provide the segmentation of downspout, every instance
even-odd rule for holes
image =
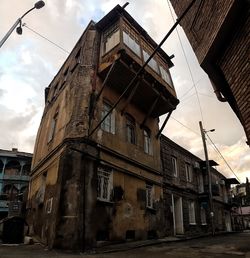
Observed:
[[[174,236],[176,236],[176,228],[175,213],[175,207],[173,194],[171,194],[172,202],[172,206],[173,220],[174,232]]]
[[[227,99],[224,97],[223,97],[221,92],[211,80],[211,82],[212,86],[214,90],[214,92],[217,98],[220,102],[227,102]]]

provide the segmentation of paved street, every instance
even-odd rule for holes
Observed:
[[[242,257],[250,258],[250,232],[246,232],[244,233],[230,234],[212,237],[207,237],[183,241],[173,242],[139,248],[125,251],[100,254],[79,254],[65,253],[55,250],[48,251],[38,244],[26,246],[22,245],[16,246],[10,246],[0,245],[0,258],[38,258],[47,257],[49,258],[60,257],[74,258],[79,257],[94,258],[96,257],[101,258],[114,257],[125,258],[131,257],[142,258],[148,258],[155,257],[159,258],[163,257],[172,258],[184,258],[189,257],[193,258],[200,257],[204,258],[231,257],[239,258]]]

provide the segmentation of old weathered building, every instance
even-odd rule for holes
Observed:
[[[32,154],[18,151],[18,149],[14,148],[11,151],[0,149],[0,219],[9,216],[17,215],[21,215],[22,211],[22,201],[25,201],[25,196],[27,199],[27,190],[29,182],[29,175],[31,167]]]
[[[193,6],[181,22],[181,24],[191,44],[201,66],[208,75],[211,81],[218,99],[221,101],[227,101],[243,125],[247,138],[249,145],[250,143],[250,88],[249,84],[250,78],[250,74],[249,57],[250,53],[249,49],[250,41],[250,4],[248,0],[222,0],[218,1],[208,0],[197,0]],[[174,0],[170,0],[177,16],[181,15],[191,0],[182,1]]]
[[[91,21],[69,56],[45,92],[45,107],[36,141],[32,167],[28,206],[30,230],[49,246],[72,249],[87,249],[96,246],[97,241],[120,241],[128,239],[144,239],[165,236],[161,165],[159,136],[157,138],[159,116],[172,111],[178,103],[169,70],[173,65],[169,56],[160,48],[142,72],[140,70],[157,45],[144,30],[123,8],[118,5],[97,23]]]
[[[166,234],[172,235],[197,236],[212,232],[212,225],[210,213],[208,177],[206,171],[205,162],[185,149],[175,143],[165,136],[161,134],[161,154],[163,174],[163,184],[164,198],[165,218]],[[215,168],[211,167],[211,173],[212,205],[214,232],[223,231],[231,231],[231,204],[229,203],[230,185],[234,180],[228,179],[216,170]]]

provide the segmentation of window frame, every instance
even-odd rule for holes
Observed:
[[[154,186],[151,184],[146,183],[146,208],[150,209],[154,209]]]
[[[206,210],[202,205],[200,208],[201,225],[207,225]]]
[[[126,115],[126,138],[128,143],[136,145],[136,125],[135,120],[131,115],[127,114]]]
[[[103,45],[102,50],[103,51],[102,56],[106,55],[109,52],[116,47],[116,46],[120,44],[121,40],[121,29],[119,28],[119,24],[117,21],[116,23],[112,25],[105,30],[102,35],[102,41]],[[111,46],[112,47],[107,48],[107,42],[116,34],[114,33],[118,33],[116,41],[118,39],[120,40],[114,42],[116,43]]]
[[[185,161],[185,166],[186,178],[187,182],[191,183],[192,181],[193,183],[193,172],[192,165],[190,163],[186,162]]]
[[[191,200],[193,201],[189,201],[188,203],[189,217],[189,224],[192,225],[196,225],[196,221],[195,210],[195,201]]]
[[[107,202],[111,202],[112,197],[113,179],[113,170],[110,168],[106,166],[99,166],[97,169],[97,200]],[[105,186],[106,188],[106,189],[104,188]]]
[[[101,124],[101,129],[106,132],[113,134],[115,134],[115,112],[113,109],[111,113],[109,113],[109,114]],[[107,113],[111,110],[112,106],[108,101],[104,100],[103,103],[101,114],[101,119],[103,119]]]
[[[50,143],[54,138],[57,124],[58,118],[58,112],[59,114],[58,110],[57,110],[54,115],[51,121],[50,126],[48,137],[47,143]]]
[[[174,173],[172,174],[174,177],[178,177],[178,173],[177,158],[175,156],[171,156],[172,171]]]
[[[151,141],[151,133],[149,129],[145,128],[143,130],[143,140],[144,152],[147,154],[152,154]]]

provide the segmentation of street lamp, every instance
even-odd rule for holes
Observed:
[[[22,33],[22,27],[21,29],[22,22],[22,18],[28,14],[30,12],[35,9],[39,9],[43,7],[45,5],[44,1],[39,1],[35,3],[33,8],[30,9],[26,12],[19,18],[17,20],[14,24],[9,30],[3,38],[0,43],[0,49],[2,46],[11,34],[16,27],[16,31],[20,36]],[[19,23],[19,27],[18,25]]]
[[[212,187],[211,180],[212,182],[210,166],[208,157],[208,153],[207,148],[205,134],[208,132],[214,132],[215,130],[216,129],[207,130],[207,131],[203,128],[202,123],[203,122],[199,121],[199,124],[202,138],[204,150],[205,157],[206,163],[206,168],[208,177],[209,193],[209,199],[210,213],[211,223],[212,235],[216,234],[215,233],[214,228],[214,211],[213,202]]]

